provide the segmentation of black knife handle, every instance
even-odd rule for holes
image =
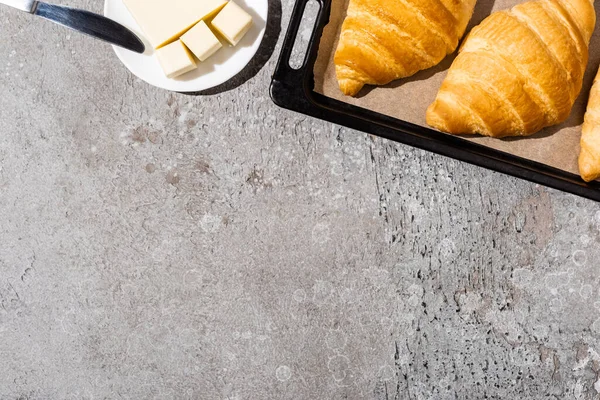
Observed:
[[[104,16],[87,11],[64,6],[50,4],[39,2],[34,12],[34,14],[69,28],[127,49],[140,53],[145,52],[145,47],[142,41],[132,32],[122,25]]]

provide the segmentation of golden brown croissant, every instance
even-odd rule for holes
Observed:
[[[437,65],[448,54],[455,50],[471,17],[476,0],[350,0],[346,18],[343,24],[337,50],[334,58],[338,82],[343,94],[355,96],[365,84],[382,85],[397,79],[409,76],[421,70]]]
[[[581,176],[587,183],[600,178],[600,69],[596,76],[590,92],[588,104],[584,119],[584,122],[582,127],[581,150],[579,158],[579,168]]]
[[[493,13],[469,33],[450,69],[434,102],[427,111],[427,123],[442,131],[457,134],[481,134],[494,137],[530,135],[547,126],[558,124],[567,118],[580,91],[588,59],[588,46],[595,24],[595,13],[592,0],[535,0],[518,5],[510,10]]]

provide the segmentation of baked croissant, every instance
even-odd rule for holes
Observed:
[[[429,125],[445,132],[456,134],[479,134],[496,137],[530,135],[543,128],[566,120],[581,89],[588,58],[588,46],[595,24],[595,11],[591,0],[534,0],[516,6],[510,10],[493,13],[469,33],[450,69],[433,104],[428,108],[426,116]]]
[[[445,56],[455,50],[472,15],[476,0],[350,0],[345,21],[342,26],[339,42],[334,59],[339,86],[344,94],[353,96],[357,94],[365,84],[383,85],[400,78],[407,77],[421,70],[429,68],[441,62]]]
[[[579,168],[581,176],[587,183],[600,178],[600,69],[596,76],[590,92],[587,109],[585,114],[583,126],[582,127],[581,150],[579,158]]]

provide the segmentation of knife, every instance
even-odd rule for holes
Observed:
[[[112,20],[100,15],[83,10],[31,0],[0,0],[0,4],[4,4],[41,17],[64,26],[110,43],[142,54],[146,50],[142,41],[132,32],[122,25]]]

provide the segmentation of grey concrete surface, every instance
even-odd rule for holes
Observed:
[[[209,96],[191,97],[155,89],[134,78],[119,63],[109,47],[0,6],[0,392],[0,399],[389,399],[596,399],[600,390],[600,206],[586,200],[275,108],[268,96],[268,86],[280,44],[262,70],[233,89]],[[74,0],[69,4],[101,11],[101,1]],[[286,27],[293,0],[283,0],[281,24]]]

